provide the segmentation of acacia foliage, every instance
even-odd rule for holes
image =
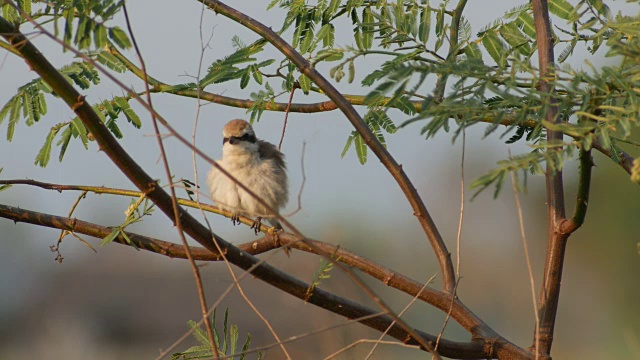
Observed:
[[[613,161],[622,162],[618,156],[624,143],[629,142],[638,126],[638,99],[640,54],[638,16],[611,12],[606,2],[601,0],[549,0],[549,9],[553,16],[553,39],[558,55],[550,82],[557,91],[551,94],[538,91],[537,49],[531,4],[527,0],[477,29],[473,29],[460,9],[449,1],[273,0],[266,9],[281,8],[287,12],[278,33],[290,39],[290,43],[315,66],[330,62],[329,75],[337,82],[354,82],[359,62],[368,54],[383,58],[382,67],[360,77],[366,110],[363,119],[382,144],[386,144],[385,138],[401,127],[419,126],[418,130],[428,139],[441,131],[452,132],[454,141],[465,127],[485,123],[485,136],[499,130],[507,143],[526,142],[532,150],[499,162],[496,167],[471,184],[481,190],[493,184],[497,194],[510,171],[520,173],[524,185],[528,174],[542,174],[545,164],[557,170],[580,149],[589,150],[595,141],[610,153]],[[124,51],[132,46],[126,33],[111,20],[121,12],[123,2],[114,0],[56,0],[43,3],[30,0],[19,0],[20,11],[7,4],[2,6],[2,16],[17,24],[27,24],[31,19],[49,28],[67,44],[80,50],[118,74],[133,70],[117,49]],[[211,63],[203,77],[193,82],[164,87],[161,92],[214,88],[217,83],[236,83],[242,90],[252,85],[252,105],[247,108],[251,121],[258,121],[269,104],[298,87],[306,94],[320,92],[286,57],[272,58],[262,55],[267,41],[260,38],[248,44],[235,35],[231,40],[236,51]],[[47,97],[56,95],[40,80],[36,79],[19,88],[0,110],[0,124],[7,120],[7,139],[11,141],[17,124],[23,119],[27,126],[35,125],[47,110]],[[77,119],[52,126],[35,160],[35,165],[48,165],[54,143],[58,146],[60,162],[72,139],[79,139],[86,149],[88,132]],[[122,118],[137,128],[142,126],[140,119],[128,104],[129,97],[117,96],[94,104],[94,108],[115,136],[121,138],[120,122]],[[83,89],[100,85],[100,77],[90,62],[75,61],[59,70],[70,82]],[[587,70],[576,69],[566,63],[579,45],[593,54],[599,53],[619,59],[619,65],[596,68],[584,59]],[[367,161],[367,146],[356,131],[348,134],[342,157],[353,147],[361,164]],[[541,117],[552,102],[558,105],[559,124],[549,124]],[[545,128],[564,132],[564,140],[545,141]],[[336,27],[351,26],[351,34],[336,37]],[[640,160],[636,160],[630,179],[637,181]],[[389,113],[392,108],[402,111]]]

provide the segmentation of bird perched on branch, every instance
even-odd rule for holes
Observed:
[[[252,126],[244,120],[236,119],[229,122],[223,127],[223,152],[222,159],[217,163],[238,181],[235,181],[224,174],[214,166],[208,173],[207,181],[209,189],[213,199],[220,207],[233,213],[232,222],[236,224],[238,215],[257,217],[252,226],[257,235],[260,228],[262,218],[266,218],[269,223],[277,230],[282,229],[281,225],[268,208],[278,211],[288,202],[288,181],[284,156],[273,144],[257,139]],[[237,182],[241,183],[264,201],[268,207],[261,203],[241,187]]]

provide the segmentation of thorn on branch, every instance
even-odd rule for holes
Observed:
[[[77,99],[76,103],[72,104],[71,107],[71,108],[74,112],[85,103],[85,96],[81,95],[79,95]]]

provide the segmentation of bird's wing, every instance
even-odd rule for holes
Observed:
[[[286,164],[284,158],[284,154],[279,151],[274,145],[266,141],[258,140],[259,149],[258,150],[261,160],[267,160],[272,159],[281,169],[286,169]]]

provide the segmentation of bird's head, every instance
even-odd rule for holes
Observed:
[[[235,119],[226,124],[223,129],[223,154],[238,155],[248,152],[257,152],[258,150],[257,138],[252,127],[247,121],[239,119]]]

